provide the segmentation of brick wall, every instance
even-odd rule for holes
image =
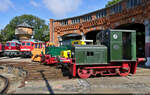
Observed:
[[[87,14],[85,15],[92,15],[92,20],[90,21],[84,22],[83,19],[82,19],[84,15],[76,17],[73,18],[80,18],[80,23],[74,24],[71,23],[71,19],[74,19],[72,18],[65,19],[59,20],[54,20],[50,19],[50,40],[51,42],[53,38],[54,40],[55,45],[58,45],[58,36],[62,36],[66,34],[75,33],[81,34],[83,32],[85,34],[90,31],[97,30],[103,30],[107,28],[114,28],[121,25],[129,23],[144,23],[145,18],[146,19],[150,19],[150,0],[143,0],[143,2],[145,1],[146,3],[143,3],[138,6],[135,7],[130,9],[126,8],[126,1],[128,0],[124,0],[118,4],[121,4],[122,6],[122,11],[120,13],[116,13],[111,15],[110,13],[111,9],[111,7],[107,8],[106,7],[107,15],[108,16],[97,19],[96,17],[96,13],[100,11],[95,11],[95,12]],[[64,20],[68,20],[68,25],[61,25],[61,23],[60,22]],[[52,34],[52,31],[54,27],[54,34]],[[54,35],[54,39],[53,37]]]

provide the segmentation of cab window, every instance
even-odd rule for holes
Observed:
[[[75,46],[76,45],[80,44],[78,42],[74,42]]]
[[[35,45],[35,48],[39,47],[38,46],[37,42]]]
[[[9,46],[9,43],[6,43],[6,46]]]
[[[11,46],[15,46],[15,43],[11,43]]]
[[[26,43],[26,46],[30,46],[30,43]]]
[[[42,49],[43,45],[41,42],[41,47]]]
[[[25,43],[23,41],[22,46],[25,46]]]
[[[38,48],[40,48],[40,44],[38,42]]]
[[[41,46],[38,47],[42,48],[42,43],[38,44]]]

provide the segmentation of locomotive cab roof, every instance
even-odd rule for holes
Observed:
[[[14,42],[20,44],[20,42],[19,41],[14,39],[15,40],[5,42],[7,43],[11,43]]]
[[[124,32],[137,32],[135,30],[131,30],[119,29],[107,29],[113,32],[121,32],[119,31]]]
[[[36,40],[34,39],[31,39],[27,40],[23,40],[20,42],[36,42]]]

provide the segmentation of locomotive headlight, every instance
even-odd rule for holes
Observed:
[[[72,53],[71,51],[71,55],[73,58],[75,53],[73,51]]]

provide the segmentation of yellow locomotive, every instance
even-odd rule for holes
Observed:
[[[33,46],[32,55],[32,61],[40,62],[41,60],[41,56],[40,58],[41,53],[45,54],[45,48],[46,46],[50,46],[55,45],[53,43],[49,42],[43,43],[45,42],[39,41],[37,42],[35,42]]]

